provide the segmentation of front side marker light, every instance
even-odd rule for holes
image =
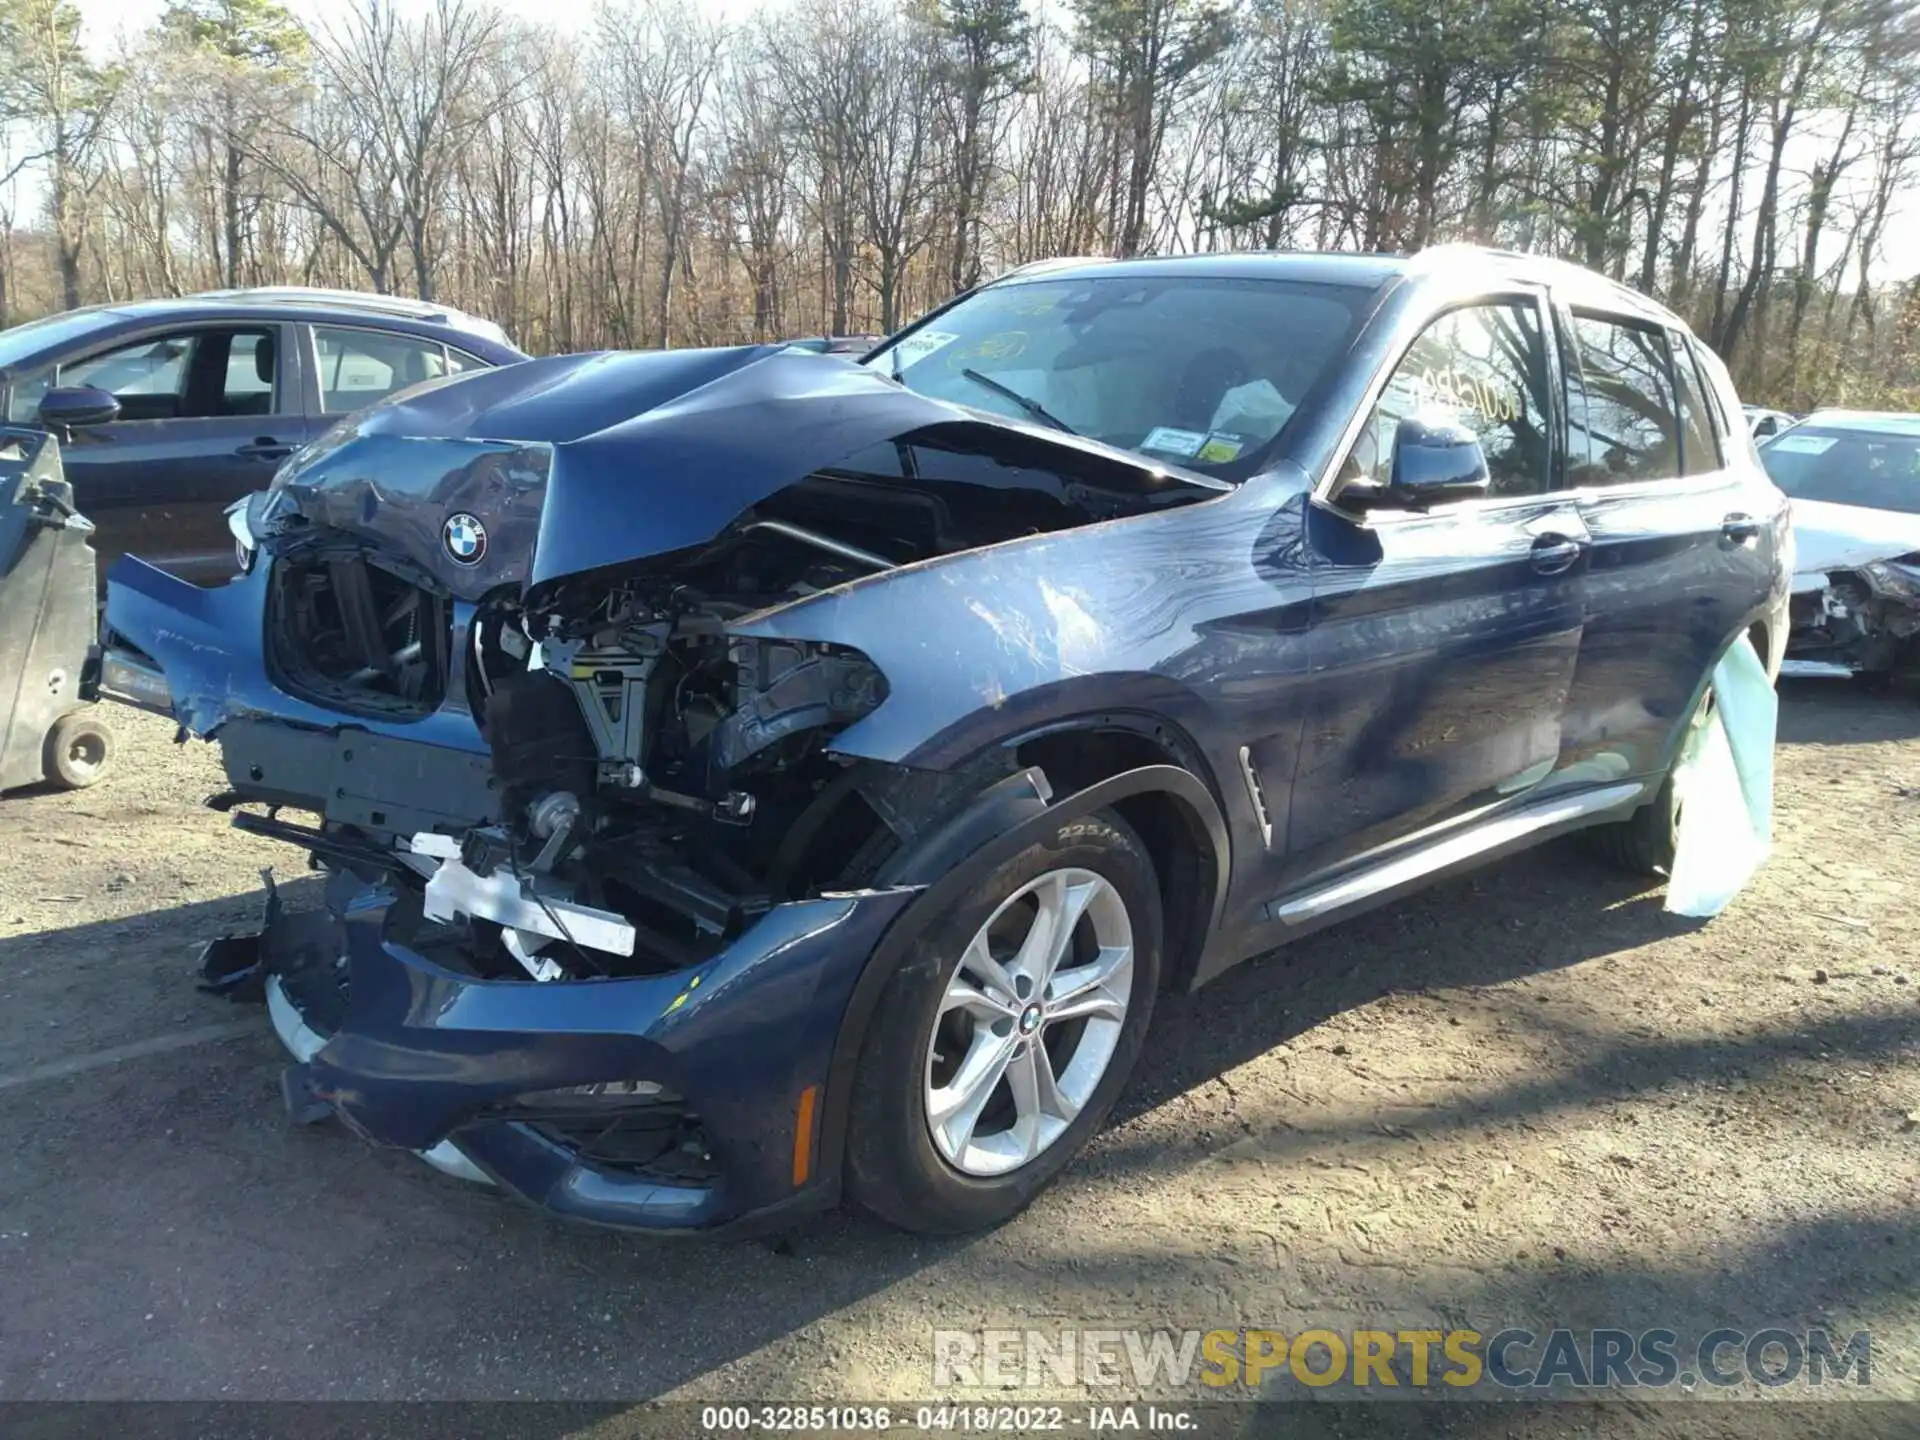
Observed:
[[[811,1177],[812,1171],[819,1085],[810,1085],[801,1091],[797,1100],[792,1169],[792,1184],[797,1189],[805,1185]]]

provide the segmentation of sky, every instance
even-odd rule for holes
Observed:
[[[131,38],[156,21],[164,9],[167,0],[72,0],[83,18],[83,40],[89,50],[102,57],[119,49],[121,37]],[[1896,199],[1874,275],[1876,282],[1904,280],[1920,273],[1920,182],[1916,180]],[[495,5],[510,16],[555,28],[565,34],[591,26],[598,5],[589,0],[492,0]],[[774,0],[691,0],[714,19],[735,21]],[[288,0],[289,7],[305,21],[322,21],[347,9],[348,0]],[[1790,144],[1787,167],[1805,172],[1820,154],[1821,146],[1805,134]],[[397,0],[402,9],[425,10],[432,0]],[[1741,236],[1741,244],[1750,243],[1750,235]]]

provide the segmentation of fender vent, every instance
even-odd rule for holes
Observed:
[[[1239,751],[1239,762],[1255,815],[1261,830],[1264,844],[1271,848],[1272,842],[1272,827],[1270,815],[1256,768],[1252,759],[1250,748],[1243,745]]]

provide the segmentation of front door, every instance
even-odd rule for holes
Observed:
[[[102,575],[118,554],[131,553],[191,580],[212,581],[232,575],[234,550],[223,512],[231,502],[266,485],[278,464],[304,440],[306,427],[278,324],[188,328],[119,343],[113,349],[60,365],[59,385],[92,385],[115,395],[122,407],[116,422],[78,429],[62,455],[78,508],[97,525],[95,540]]]
[[[1556,769],[1562,748],[1561,721],[1579,653],[1587,559],[1585,527],[1571,498],[1548,493],[1557,432],[1545,300],[1531,293],[1486,299],[1444,312],[1424,330],[1398,364],[1340,477],[1385,480],[1400,418],[1437,411],[1474,429],[1487,456],[1492,485],[1486,498],[1440,504],[1427,513],[1375,509],[1356,514],[1341,507],[1339,488],[1311,509],[1308,527],[1315,577],[1308,708],[1290,810],[1285,887],[1290,889],[1386,853],[1423,832],[1524,798]]]

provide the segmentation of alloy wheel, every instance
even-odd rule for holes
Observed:
[[[1047,872],[1021,887],[999,905],[969,941],[942,996],[925,1064],[925,1114],[936,1150],[953,1167],[974,1177],[1004,1175],[1032,1161],[1056,1142],[1091,1099],[1119,1043],[1130,1000],[1134,967],[1133,926],[1125,904],[1113,883],[1091,869],[1067,868]]]

